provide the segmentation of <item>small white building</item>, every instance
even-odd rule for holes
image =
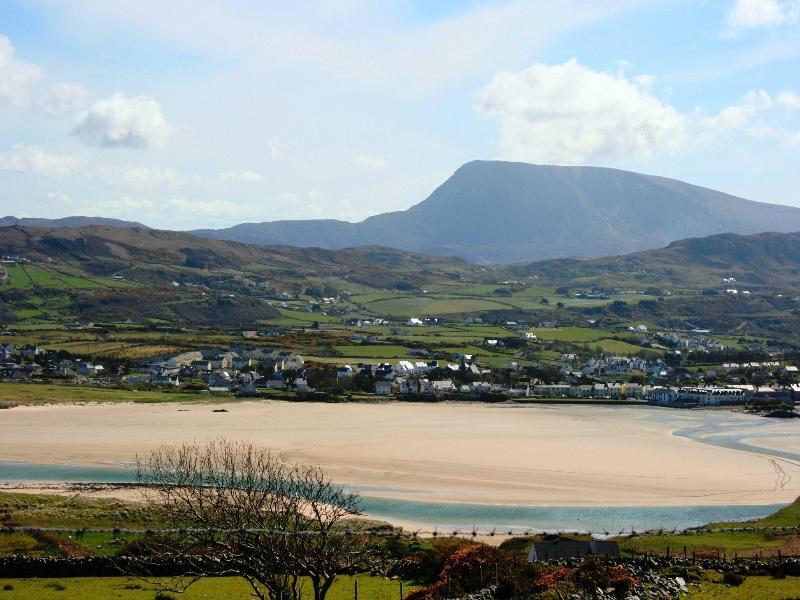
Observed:
[[[380,380],[375,382],[375,394],[383,396],[388,396],[392,394],[392,384],[388,381]]]

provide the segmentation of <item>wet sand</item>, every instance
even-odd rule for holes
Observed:
[[[698,421],[713,423],[717,414],[746,431],[753,429],[753,418],[721,412],[701,414],[647,407],[525,406],[466,404],[331,404],[327,403],[225,402],[226,413],[211,412],[220,404],[123,404],[22,407],[0,411],[0,460],[45,463],[95,465],[127,463],[159,444],[220,436],[251,440],[284,455],[289,460],[323,465],[337,482],[359,485],[365,494],[402,499],[489,504],[513,504],[535,506],[661,506],[776,503],[793,501],[800,493],[800,461],[703,444],[673,433]],[[769,438],[770,448],[796,450],[798,437],[786,434],[786,422],[756,424],[762,434],[780,430],[784,435]]]

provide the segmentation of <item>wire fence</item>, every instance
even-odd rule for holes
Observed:
[[[337,529],[328,531],[312,530],[292,530],[261,528],[141,528],[119,527],[76,527],[54,526],[3,525],[0,528],[0,533],[29,532],[72,533],[110,533],[136,535],[175,534],[240,534],[244,533],[268,535],[303,536],[317,535],[338,536],[359,536],[405,538],[432,537],[527,537],[546,535],[578,535],[599,538],[630,538],[642,536],[702,535],[712,533],[738,533],[745,532],[789,534],[796,535],[800,532],[800,527],[788,526],[706,528],[666,529],[638,531],[624,530],[617,532],[561,529],[557,530],[543,530],[534,528],[472,529],[428,529],[408,530],[383,528],[379,529]]]

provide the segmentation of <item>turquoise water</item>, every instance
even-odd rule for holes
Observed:
[[[390,499],[371,496],[370,493],[389,492],[394,490],[371,487],[356,488],[363,496],[363,512],[372,517],[398,522],[433,524],[442,532],[455,529],[505,532],[509,530],[560,531],[571,530],[616,533],[622,531],[654,529],[683,529],[714,521],[742,520],[766,516],[783,505],[733,505],[711,506],[645,507],[542,507],[432,502]],[[0,462],[0,481],[83,482],[129,483],[135,481],[135,472],[132,467],[117,465],[102,466],[62,465],[13,462]]]

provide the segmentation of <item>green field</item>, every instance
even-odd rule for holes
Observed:
[[[500,302],[489,300],[466,298],[441,298],[425,296],[401,296],[376,300],[363,304],[364,308],[377,315],[384,316],[416,317],[427,316],[436,316],[450,314],[460,314],[475,313],[483,311],[509,309],[508,305]]]
[[[690,593],[688,597],[692,600],[795,600],[800,597],[800,577],[773,578],[765,576],[747,577],[743,584],[737,587],[724,584],[721,575],[713,572],[708,572],[708,581],[702,582],[699,586],[690,588]]]
[[[161,588],[153,584],[138,579],[125,577],[106,577],[102,578],[12,579],[0,579],[0,600],[51,600],[55,598],[63,600],[152,600]],[[400,596],[400,583],[385,578],[362,575],[357,577],[343,576],[338,577],[328,595],[328,600],[352,600],[354,596],[355,581],[358,580],[359,598],[370,600],[397,600]],[[223,578],[204,578],[179,594],[171,594],[172,598],[190,600],[252,600],[251,587],[241,578],[227,577]],[[414,590],[415,586],[405,583],[404,592]],[[307,588],[309,595],[312,589],[309,581]]]
[[[0,383],[0,407],[19,405],[47,404],[56,402],[77,403],[97,402],[102,403],[127,402],[147,403],[158,402],[197,402],[212,401],[212,397],[206,393],[162,391],[143,391],[128,389],[115,389],[69,385]],[[224,399],[227,395],[214,394],[213,400]]]
[[[688,553],[695,552],[699,555],[712,556],[720,555],[733,556],[752,556],[761,553],[765,555],[776,555],[780,549],[785,553],[794,553],[799,538],[796,530],[788,531],[719,531],[724,528],[762,527],[777,527],[796,528],[800,527],[800,498],[790,505],[765,518],[745,523],[713,523],[707,526],[710,532],[663,535],[644,535],[620,540],[621,549],[641,554],[646,552],[651,553],[666,554],[668,550],[674,555],[682,555],[684,547]]]

